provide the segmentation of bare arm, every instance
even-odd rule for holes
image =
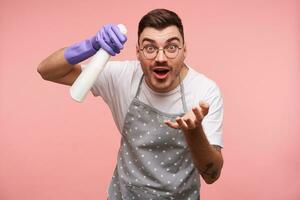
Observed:
[[[65,48],[63,48],[53,53],[42,61],[39,65],[37,69],[38,72],[44,80],[46,80],[66,85],[72,85],[73,83],[77,78],[81,72],[81,66],[77,64],[73,65],[69,64],[65,58],[64,57],[64,52]]]
[[[220,176],[223,165],[223,159],[220,147],[215,145],[210,145],[202,126],[202,120],[208,114],[209,105],[204,102],[200,102],[198,106],[194,107],[191,111],[187,113],[182,117],[177,117],[175,122],[171,122],[169,119],[164,122],[169,126],[173,128],[180,128],[183,132],[194,162],[195,166],[198,170],[204,180],[207,184],[211,184],[215,182]]]
[[[38,66],[37,70],[44,80],[46,80],[62,84],[69,85],[73,85],[74,82],[81,73],[81,67],[77,64],[91,57],[101,48],[108,52],[109,54],[114,56],[119,53],[124,46],[123,46],[127,39],[125,35],[121,32],[117,25],[112,24],[108,24],[100,29],[95,35],[72,45],[67,48],[63,48],[55,52],[42,61]],[[106,35],[111,41],[104,41],[103,35]]]
[[[202,128],[200,126],[198,130],[189,131],[189,133],[185,134],[185,137],[188,145],[191,152],[194,163],[199,172],[204,180],[207,184],[211,184],[215,182],[220,176],[223,165],[223,159],[221,151],[221,147],[214,145],[210,145],[208,141]]]

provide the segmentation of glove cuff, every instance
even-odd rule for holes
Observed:
[[[98,46],[93,47],[95,46],[92,43],[93,39],[95,42],[95,37],[93,37],[88,39],[87,39],[78,43],[76,43],[72,45],[65,49],[64,54],[65,59],[69,62],[68,63],[73,65],[81,62],[87,59],[92,56],[96,53],[98,49],[95,48],[96,47]]]

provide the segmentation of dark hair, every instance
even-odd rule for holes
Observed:
[[[145,14],[147,15],[143,16],[139,23],[138,30],[138,42],[140,37],[140,36],[143,31],[146,27],[151,27],[156,29],[161,30],[169,26],[174,25],[177,27],[178,27],[180,33],[183,39],[183,43],[184,41],[184,34],[182,22],[178,15],[174,12],[166,9],[155,9]]]

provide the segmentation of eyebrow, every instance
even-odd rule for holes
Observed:
[[[142,39],[144,40],[141,41],[142,44],[144,41],[152,42],[150,43],[155,43],[156,41],[152,39],[146,37]],[[180,39],[179,38],[175,36],[176,37],[172,37],[166,40],[167,43],[171,41],[176,40],[179,42],[180,42]]]

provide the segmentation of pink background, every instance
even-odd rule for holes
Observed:
[[[137,26],[139,20],[145,13],[154,8],[163,7],[176,11],[183,20],[188,48],[187,63],[217,82],[223,93],[225,104],[224,134],[225,148],[223,152],[225,162],[221,178],[213,185],[202,184],[201,193],[202,199],[217,200],[233,200],[237,199],[250,200],[296,200],[300,199],[300,173],[299,138],[300,128],[298,115],[300,110],[299,81],[300,75],[299,58],[299,0],[284,0],[204,1],[146,1],[142,0],[122,1],[96,1],[92,0],[76,1],[64,1],[56,0],[46,1],[30,0],[24,1],[2,0],[0,4],[0,167],[0,200],[80,200],[84,199],[95,200],[105,199],[106,192],[115,164],[120,137],[114,124],[109,109],[100,98],[95,98],[90,94],[83,104],[78,104],[69,97],[68,87],[44,81],[35,70],[41,60],[56,50],[90,36],[106,23],[124,23],[129,31],[126,49],[114,60],[135,59],[135,50]]]

